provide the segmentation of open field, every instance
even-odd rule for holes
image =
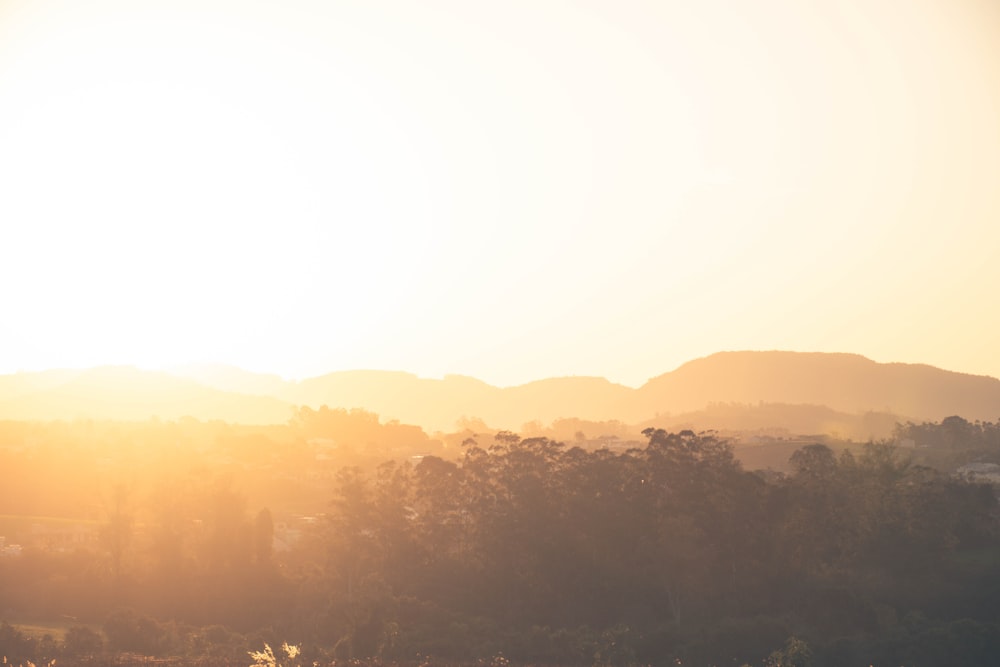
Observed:
[[[58,641],[63,641],[67,630],[74,625],[82,625],[71,618],[49,619],[21,619],[15,618],[8,620],[12,626],[29,636],[39,638],[49,635]],[[93,628],[92,629],[99,630],[99,628]]]

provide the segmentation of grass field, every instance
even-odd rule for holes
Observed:
[[[66,632],[69,628],[75,625],[81,625],[70,619],[61,619],[57,621],[46,621],[38,619],[10,619],[9,622],[14,627],[25,634],[36,638],[40,638],[47,634],[59,641],[63,640]]]

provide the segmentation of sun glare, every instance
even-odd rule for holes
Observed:
[[[1000,651],[998,491],[1000,487],[1000,308],[1000,4],[995,0],[478,0],[0,0],[0,654],[9,665],[211,664],[514,667],[530,665],[907,664],[989,665]]]
[[[621,7],[376,3],[101,2],[37,2],[0,4],[0,171],[5,252],[0,278],[27,288],[6,295],[21,324],[4,335],[17,356],[6,369],[113,362],[158,365],[209,358],[296,375],[347,367],[405,368],[433,375],[462,371],[505,382],[559,373],[592,372],[636,384],[653,372],[720,349],[843,349],[848,346],[877,358],[924,360],[960,369],[991,368],[976,361],[991,344],[982,309],[963,308],[942,332],[915,332],[908,324],[930,296],[940,310],[988,299],[999,196],[991,185],[1000,171],[994,39],[967,7],[913,6],[902,32],[889,5],[802,8],[780,0],[714,13],[678,4]],[[948,266],[928,286],[925,266]],[[837,265],[817,272],[817,251]],[[867,317],[871,336],[850,326]],[[696,326],[673,327],[678,312]]]
[[[14,210],[22,217],[17,244],[46,258],[44,264],[26,267],[32,289],[21,294],[22,311],[46,320],[55,303],[74,327],[72,341],[56,330],[22,343],[59,365],[83,366],[103,361],[158,366],[239,351],[241,358],[266,357],[275,322],[308,319],[292,288],[308,293],[319,281],[330,286],[326,309],[343,315],[342,332],[351,330],[346,321],[369,316],[372,301],[394,291],[425,242],[415,235],[404,246],[384,236],[390,221],[421,217],[422,182],[407,183],[399,172],[420,173],[401,127],[394,127],[374,99],[381,84],[370,76],[365,96],[335,71],[323,81],[306,44],[256,39],[252,13],[242,25],[223,15],[143,9],[123,5],[113,14],[65,16],[25,13],[26,26],[46,30],[48,40],[24,44],[11,88],[13,96],[32,101],[21,109],[13,151],[28,158],[11,175]],[[380,244],[385,255],[376,267],[366,263]],[[424,171],[434,171],[432,153],[420,157]],[[350,336],[332,336],[331,344],[351,345]]]

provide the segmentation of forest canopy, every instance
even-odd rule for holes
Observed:
[[[60,654],[64,661],[95,651],[239,658],[248,650],[293,641],[310,660],[369,658],[405,662],[419,655],[457,662],[502,655],[514,661],[556,664],[759,664],[770,657],[807,649],[812,664],[913,664],[978,664],[983,652],[1000,647],[997,512],[993,489],[924,463],[969,452],[998,454],[995,425],[950,418],[939,424],[899,425],[897,439],[841,448],[818,442],[800,447],[790,456],[788,473],[744,470],[728,440],[712,432],[645,430],[641,442],[612,449],[505,432],[463,438],[462,444],[433,443],[417,428],[381,423],[373,414],[305,409],[286,427],[248,429],[223,423],[75,424],[6,424],[0,485],[6,505],[22,512],[0,516],[6,533],[36,538],[19,555],[0,558],[1,615],[9,618],[77,618],[60,642],[32,642],[8,625],[0,634],[6,654],[35,660]],[[69,500],[80,510],[75,517],[44,516]],[[379,459],[366,444],[384,436],[386,458]],[[45,479],[67,484],[61,495]],[[19,494],[37,484],[47,493]]]

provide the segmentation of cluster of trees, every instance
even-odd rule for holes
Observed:
[[[193,627],[172,621],[162,622],[148,616],[124,609],[111,614],[98,629],[86,625],[74,624],[67,628],[59,639],[50,632],[39,636],[17,628],[6,622],[0,622],[0,652],[6,665],[99,665],[133,664],[144,661],[129,658],[162,655],[184,659],[177,664],[213,666],[248,664],[246,646],[263,644],[273,640],[269,634],[240,635],[222,626]]]
[[[1000,422],[978,421],[971,422],[959,416],[949,416],[939,423],[933,422],[897,424],[893,436],[896,441],[912,444],[915,448],[914,455],[915,459],[934,467],[944,469],[954,468],[968,462],[977,462],[1000,463]]]
[[[145,496],[166,479],[203,481],[225,476],[246,493],[250,502],[258,506],[287,507],[309,512],[329,496],[329,486],[321,479],[345,464],[370,467],[386,459],[445,452],[447,443],[430,437],[420,427],[392,422],[381,423],[378,416],[367,411],[324,408],[318,410],[302,407],[288,424],[262,426],[201,421],[190,418],[173,421],[124,422],[81,420],[73,422],[0,422],[0,514],[67,517],[101,519],[105,514],[109,488],[121,482]]]
[[[0,612],[43,618],[72,616],[102,633],[75,629],[65,645],[23,642],[9,625],[0,630],[0,650],[34,659],[80,655],[89,640],[91,650],[131,651],[156,655],[233,656],[286,641],[304,646],[302,661],[369,658],[407,662],[426,655],[459,662],[490,657],[549,664],[761,664],[987,664],[1000,650],[1000,552],[994,491],[920,464],[887,441],[839,452],[819,443],[795,451],[788,474],[744,471],[727,441],[713,434],[646,429],[641,446],[613,451],[502,432],[486,440],[469,431],[455,456],[398,456],[372,466],[370,457],[325,458],[339,446],[334,435],[344,420],[376,432],[386,426],[403,441],[420,437],[402,427],[339,411],[303,411],[289,428],[298,435],[276,444],[279,433],[243,432],[215,424],[212,447],[174,427],[163,446],[188,451],[190,470],[155,478],[156,461],[167,461],[160,446],[125,450],[137,475],[149,475],[146,491],[116,483],[105,490],[99,541],[70,551],[26,551],[22,557],[0,559]],[[293,516],[281,506],[250,504],[230,480],[240,471],[251,484],[310,488],[308,495],[254,488],[255,499],[283,499],[299,507],[318,494],[312,521],[288,551],[273,551],[276,524]],[[929,434],[954,431],[957,421],[900,428],[900,437]],[[30,465],[28,449],[7,451],[9,460]],[[228,483],[209,473],[226,470]]]
[[[794,474],[769,479],[742,470],[727,443],[709,434],[647,430],[647,446],[619,453],[570,448],[547,439],[502,434],[487,448],[471,442],[459,462],[427,457],[414,467],[389,463],[370,476],[349,468],[340,475],[320,561],[316,561],[312,586],[328,604],[318,641],[338,646],[343,656],[383,654],[392,647],[458,658],[499,650],[523,660],[579,663],[593,661],[656,663],[675,658],[691,664],[754,662],[795,634],[814,643],[818,664],[837,664],[842,657],[868,661],[879,655],[926,665],[924,634],[933,628],[943,646],[949,643],[948,623],[963,618],[998,647],[998,577],[992,569],[972,567],[961,558],[973,552],[996,556],[993,526],[996,503],[991,488],[967,484],[935,470],[906,463],[891,444],[870,443],[859,457],[814,444],[793,455]]]
[[[69,629],[62,641],[57,641],[50,633],[39,638],[21,631],[6,622],[0,622],[0,650],[6,663],[17,665],[33,660],[37,663],[46,664],[52,659],[63,658],[71,660],[99,654],[103,647],[104,642],[100,634],[84,626],[75,626]]]

